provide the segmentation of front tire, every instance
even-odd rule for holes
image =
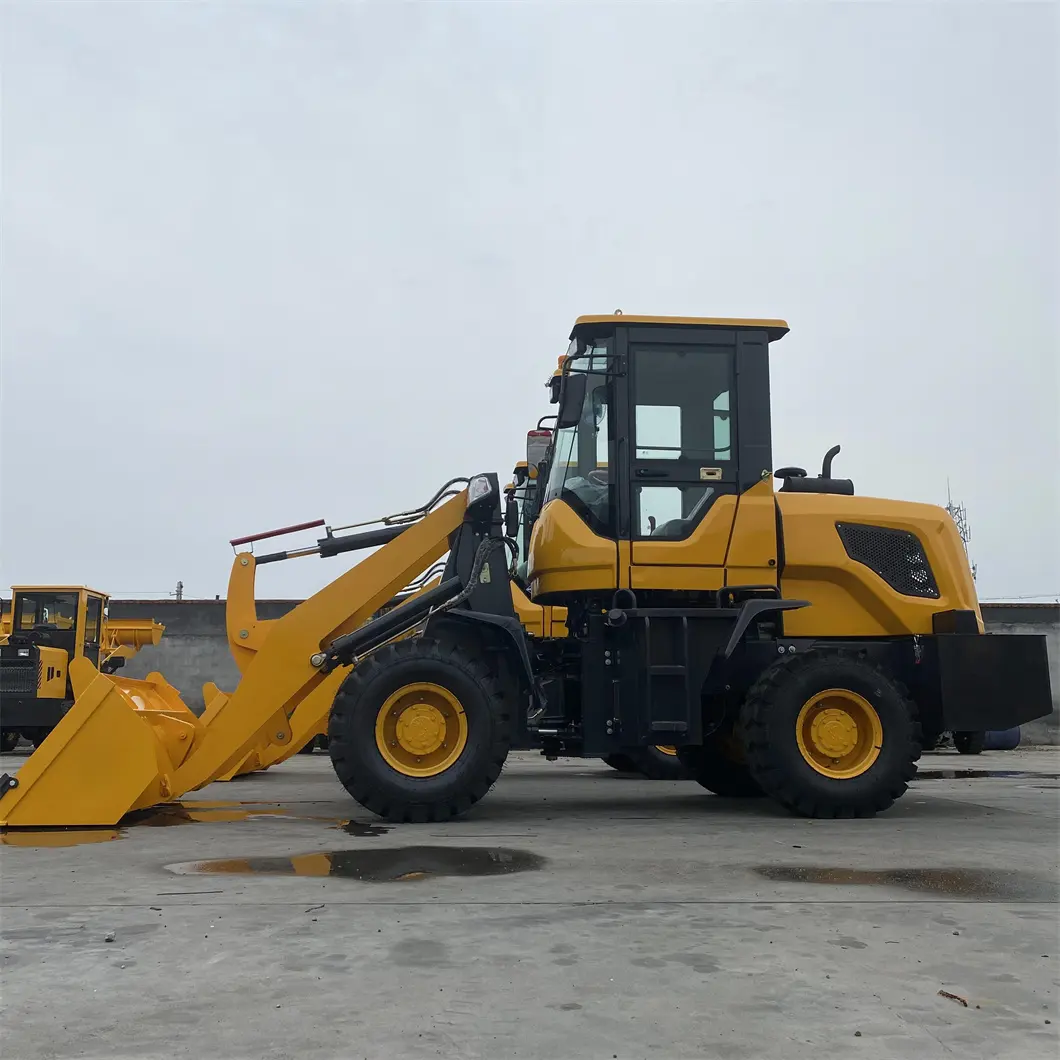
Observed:
[[[357,802],[375,814],[395,822],[443,821],[464,813],[490,789],[500,773],[511,745],[511,712],[497,680],[483,664],[456,644],[420,637],[385,645],[356,666],[343,683],[333,704],[328,727],[329,754],[338,779]]]
[[[922,740],[917,711],[903,687],[879,667],[849,652],[812,651],[780,660],[763,673],[752,687],[740,713],[749,771],[765,792],[794,813],[811,817],[870,817],[894,804],[915,776]]]
[[[20,738],[20,734],[18,730],[2,730],[0,733],[0,752],[5,754],[13,752],[17,746]]]

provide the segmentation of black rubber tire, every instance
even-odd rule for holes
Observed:
[[[637,772],[637,768],[633,763],[630,757],[624,754],[613,754],[604,757],[602,761],[612,768],[620,772],[627,772],[632,773]]]
[[[421,637],[403,640],[380,648],[352,670],[337,693],[330,715],[328,734],[330,757],[338,779],[358,804],[389,821],[418,823],[444,821],[464,813],[490,790],[500,773],[511,745],[511,713],[497,680],[486,666],[458,645]],[[458,697],[467,717],[467,742],[458,760],[443,772],[433,777],[408,777],[390,766],[379,752],[375,737],[375,723],[379,708],[402,685],[425,680],[445,687]]]
[[[298,754],[312,754],[315,750],[320,736],[315,736],[299,750]]]
[[[956,731],[952,734],[955,749],[962,755],[977,755],[983,752],[985,745],[986,731]]]
[[[742,739],[751,775],[768,795],[793,812],[807,817],[832,818],[869,817],[889,808],[903,794],[916,774],[922,739],[917,711],[903,685],[877,666],[849,652],[821,650],[786,657],[766,670],[751,688],[741,710]],[[880,752],[873,764],[860,776],[846,779],[827,778],[809,765],[798,748],[795,724],[802,706],[815,694],[831,688],[849,689],[865,698],[877,712],[884,732]]]
[[[682,748],[678,754],[699,785],[719,796],[734,798],[760,798],[765,794],[759,783],[754,779],[746,762],[737,761],[727,750],[721,736],[709,740],[702,746]]]
[[[632,750],[622,757],[627,757],[634,771],[649,779],[673,781],[693,779],[693,774],[680,760],[677,756],[667,754],[654,747],[646,747]]]
[[[18,744],[20,738],[20,734],[18,730],[2,730],[0,733],[0,753],[10,753],[14,751]]]

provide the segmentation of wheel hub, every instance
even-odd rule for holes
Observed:
[[[446,719],[442,712],[433,704],[421,702],[409,706],[400,712],[395,729],[400,746],[414,755],[424,756],[438,749],[444,741],[446,726]]]
[[[405,776],[422,778],[436,776],[452,766],[465,750],[468,733],[467,717],[459,699],[450,689],[431,682],[415,682],[400,687],[388,697],[378,710],[375,727],[376,747],[381,757],[392,769]]]
[[[858,726],[856,721],[846,710],[839,708],[828,708],[817,713],[811,724],[810,735],[815,748],[823,755],[834,758],[842,758],[856,748],[858,737]]]
[[[799,750],[806,763],[823,776],[837,780],[851,779],[861,775],[870,769],[878,757],[883,743],[882,721],[872,704],[862,696],[848,689],[829,689],[813,695],[802,707],[796,721],[796,736]]]

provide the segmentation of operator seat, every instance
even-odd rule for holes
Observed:
[[[687,536],[694,528],[708,505],[715,492],[714,487],[707,487],[703,494],[686,517],[670,520],[656,527],[650,536],[654,538],[665,539],[681,539]]]

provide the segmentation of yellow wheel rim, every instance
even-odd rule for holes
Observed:
[[[807,763],[820,774],[833,779],[850,779],[864,774],[877,759],[883,743],[883,728],[878,714],[871,704],[858,694],[846,689],[829,689],[816,694],[803,705],[796,722],[796,732],[799,750]]]
[[[433,683],[421,682],[404,685],[387,698],[377,714],[375,729],[377,749],[389,766],[401,774],[412,777],[432,777],[444,772],[460,757],[466,745],[468,729],[466,715],[460,701],[450,690]]]
[[[676,757],[677,753],[676,747],[670,746],[657,745],[656,750],[668,756]]]

